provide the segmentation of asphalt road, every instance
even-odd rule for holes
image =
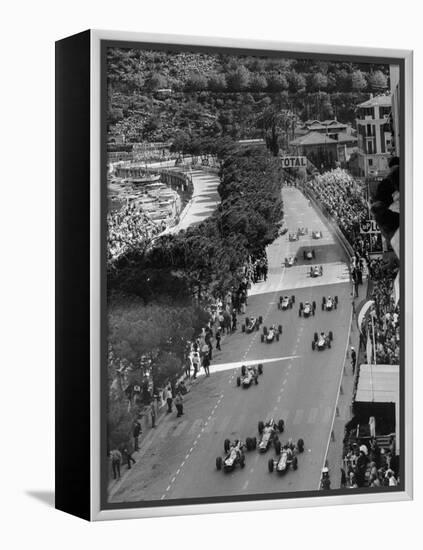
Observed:
[[[282,236],[268,248],[269,270],[268,280],[257,284],[251,289],[247,310],[248,315],[262,315],[266,326],[282,324],[283,331],[279,341],[268,344],[260,342],[260,331],[244,335],[240,330],[226,338],[221,350],[213,359],[210,378],[200,378],[185,400],[185,415],[178,420],[173,413],[161,423],[140,460],[112,496],[111,502],[166,499],[293,492],[317,489],[331,431],[341,371],[346,350],[351,314],[350,284],[342,250],[319,215],[296,188],[287,188],[282,192],[285,203],[285,217],[290,232],[301,226],[308,226],[309,235],[296,242],[289,242],[288,235]],[[258,436],[257,423],[270,417],[285,420],[285,433],[280,436],[281,440],[304,438],[306,451],[299,456],[298,471],[288,471],[284,477],[268,472],[267,461],[275,453],[271,447],[265,456],[255,451],[247,452],[245,468],[229,473],[215,470],[216,457],[223,454],[224,438],[245,440],[247,436]],[[282,266],[285,256],[298,254],[310,246],[316,250],[316,264],[323,265],[323,277],[309,278],[309,264],[301,260],[291,269]],[[235,386],[239,368],[243,362],[264,363],[264,373],[259,379],[259,385],[244,389]],[[320,352],[312,351],[311,344],[314,332],[334,332],[332,348]],[[305,319],[298,316],[298,304],[307,300],[317,302],[316,316]],[[276,308],[280,294],[295,295],[295,306],[290,310],[282,312]],[[339,308],[331,312],[321,311],[321,297],[338,295]],[[323,240],[311,240],[311,230],[323,230]]]

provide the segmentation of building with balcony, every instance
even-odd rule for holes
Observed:
[[[371,94],[370,99],[358,105],[356,122],[358,142],[358,166],[359,176],[364,177],[375,177],[379,178],[385,176],[389,171],[388,163],[391,156],[392,144],[392,135],[390,129],[391,103],[391,95],[381,95],[373,97]]]

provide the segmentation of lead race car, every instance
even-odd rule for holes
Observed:
[[[304,236],[307,234],[308,234],[308,228],[303,227],[299,227],[297,230],[297,235]]]
[[[289,241],[293,242],[291,241],[298,241],[299,239],[299,235],[296,233],[289,233],[289,237],[288,235]]]
[[[244,388],[249,388],[253,383],[258,386],[258,379],[259,375],[263,374],[263,366],[261,363],[256,366],[248,366],[242,365],[241,370],[241,376],[237,376],[237,385],[238,387],[242,386]]]
[[[297,454],[304,452],[304,442],[302,438],[300,438],[295,446],[290,439],[286,444],[282,446],[276,458],[270,458],[268,462],[268,468],[269,472],[273,472],[275,469],[278,474],[284,474],[291,468],[296,471],[298,467],[298,461]]]
[[[278,305],[278,309],[283,310],[292,309],[292,307],[295,302],[295,297],[294,295],[290,296],[291,297],[284,295],[286,296],[280,296],[279,299]]]
[[[222,470],[222,466],[225,472],[233,471],[238,465],[243,469],[245,466],[245,456],[244,449],[249,447],[253,445],[255,449],[257,443],[255,438],[248,438],[248,446],[239,440],[235,440],[232,444],[229,439],[225,439],[224,444],[224,457],[218,456],[216,459],[216,466],[217,470]]]
[[[333,335],[332,331],[329,331],[327,335],[323,332],[322,331],[319,335],[316,331],[314,334],[314,338],[312,342],[312,351],[316,350],[321,351],[327,348],[329,349],[331,348],[331,344],[333,340]]]
[[[315,278],[323,275],[323,266],[321,265],[319,266],[311,266],[310,269],[310,277]]]
[[[327,299],[324,295],[322,298],[322,310],[331,311],[334,309],[337,309],[338,303],[338,298],[336,295],[333,299],[330,295]]]
[[[303,251],[303,259],[306,260],[310,260],[315,259],[316,254],[314,249],[308,249]]]
[[[312,231],[312,238],[315,239],[319,239],[323,238],[323,234],[322,231],[316,230],[317,231]]]
[[[272,418],[265,422],[261,421],[258,422],[258,431],[261,437],[258,445],[258,449],[260,453],[265,453],[273,443],[273,445],[277,454],[279,454],[281,449],[281,443],[278,436],[278,432],[283,434],[285,425],[283,420],[279,418],[278,423]]]
[[[284,263],[285,267],[291,267],[295,264],[297,263],[297,258],[293,256],[288,256],[290,257],[285,257]]]
[[[299,312],[299,316],[308,317],[312,315],[314,316],[315,314],[316,306],[316,302],[314,301],[311,303],[307,301],[303,305],[303,302],[300,302]]]
[[[266,326],[263,327],[263,332],[261,335],[261,342],[270,343],[272,343],[274,340],[279,341],[280,334],[282,334],[282,325],[278,325],[277,329],[273,324],[268,330]]]
[[[258,317],[246,317],[245,322],[242,326],[242,332],[247,334],[251,333],[255,330],[258,331],[260,326],[263,320],[261,315]]]

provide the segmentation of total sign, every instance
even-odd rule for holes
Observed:
[[[307,166],[307,160],[305,156],[283,156],[285,157],[281,157],[282,165],[283,168],[306,168]]]

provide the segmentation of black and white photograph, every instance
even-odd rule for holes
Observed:
[[[156,44],[107,44],[103,47],[103,174],[105,230],[104,241],[106,315],[102,373],[102,489],[104,508],[237,501],[404,491],[402,301],[403,269],[400,246],[401,202],[404,197],[403,158],[403,86],[401,65],[391,59]]]

